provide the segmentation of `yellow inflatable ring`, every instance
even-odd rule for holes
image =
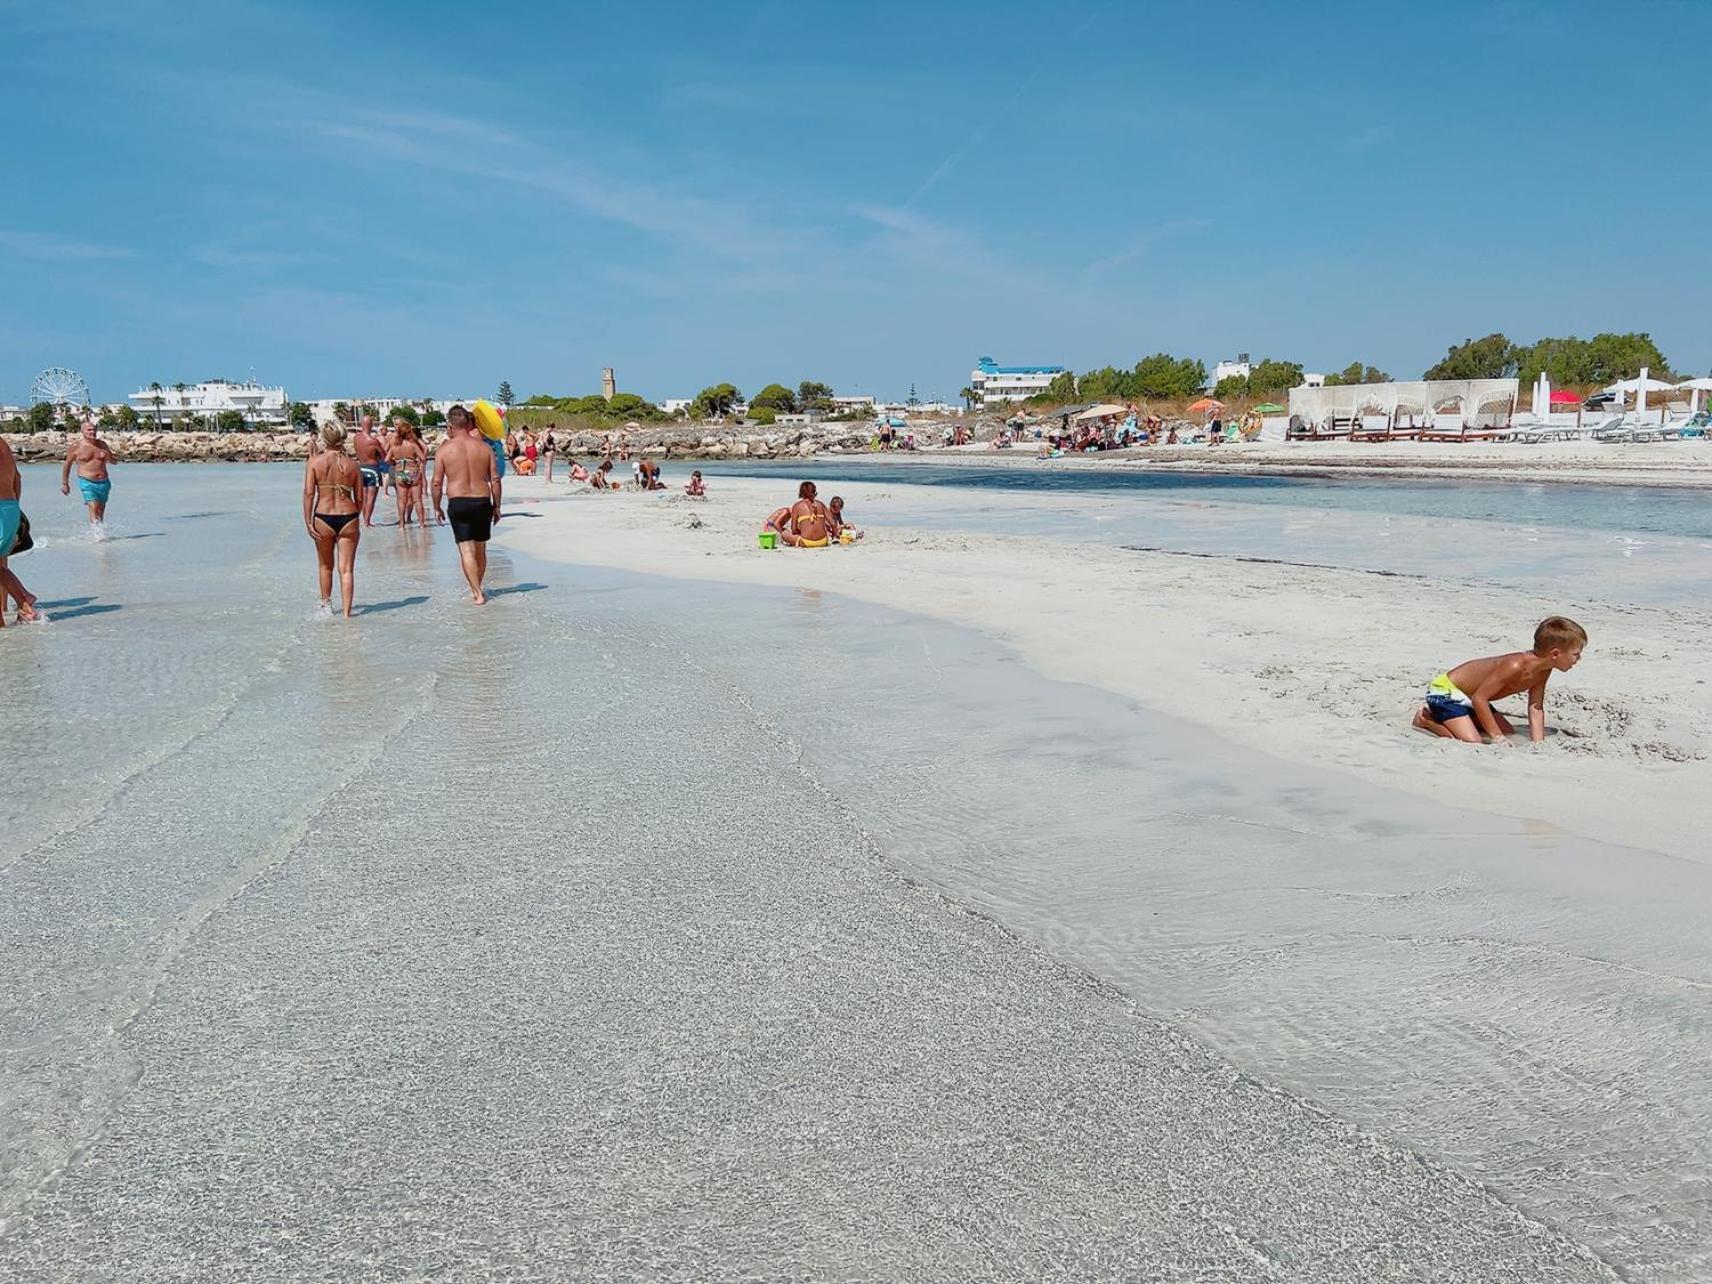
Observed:
[[[503,440],[505,436],[505,426],[501,411],[486,400],[477,400],[472,409],[472,415],[482,435],[491,440]]]

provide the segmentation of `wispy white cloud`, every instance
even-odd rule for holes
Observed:
[[[51,233],[0,229],[0,250],[22,259],[51,262],[114,260],[132,257],[134,252],[128,248],[111,244],[88,242]]]
[[[333,256],[317,251],[305,251],[236,248],[215,244],[200,247],[192,251],[191,258],[206,266],[224,270],[264,270],[310,266],[332,262]]]
[[[1212,220],[1196,216],[1171,219],[1141,231],[1116,253],[1089,263],[1081,270],[1085,276],[1112,271],[1145,257],[1161,244],[1170,240],[1190,236],[1211,226]]]

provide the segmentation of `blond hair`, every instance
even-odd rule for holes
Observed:
[[[320,431],[320,438],[324,448],[335,451],[342,450],[346,437],[346,429],[334,419],[329,419],[322,424]]]
[[[1555,615],[1546,618],[1536,628],[1534,636],[1534,650],[1541,653],[1555,649],[1567,649],[1572,646],[1586,646],[1588,639],[1586,631],[1577,622],[1562,616]]]

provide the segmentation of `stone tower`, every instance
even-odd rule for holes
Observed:
[[[607,401],[611,401],[616,392],[616,386],[614,370],[611,366],[602,369],[602,395]]]

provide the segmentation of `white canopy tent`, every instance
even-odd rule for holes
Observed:
[[[1712,392],[1712,378],[1699,378],[1680,383],[1675,386],[1678,391],[1686,391],[1690,393],[1690,408],[1691,414],[1697,414],[1700,408],[1701,394],[1705,392]]]
[[[1675,391],[1677,384],[1650,378],[1648,368],[1643,366],[1636,378],[1616,383],[1602,390],[1603,393],[1617,397],[1620,403],[1625,403],[1630,396],[1634,397],[1637,415],[1645,413],[1647,393]]]

